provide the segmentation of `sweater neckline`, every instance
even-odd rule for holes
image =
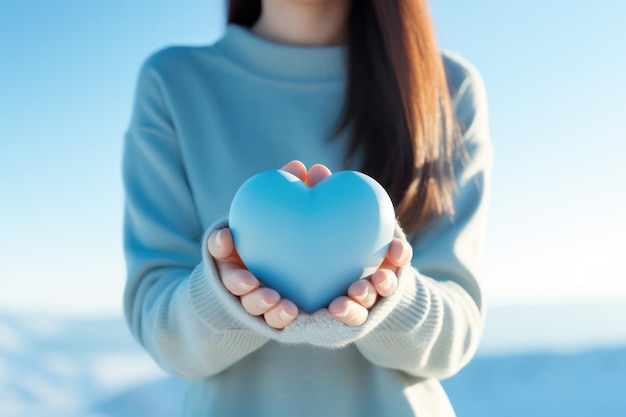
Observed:
[[[214,45],[225,55],[234,61],[260,75],[277,79],[310,82],[322,82],[343,81],[346,76],[346,62],[347,45],[311,46],[301,46],[278,43],[258,36],[252,32],[247,27],[233,23],[228,23],[221,38]]]

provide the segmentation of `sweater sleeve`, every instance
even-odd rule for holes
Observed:
[[[160,84],[159,72],[155,70],[155,55],[144,63],[138,77],[131,121],[125,135],[122,172],[125,194],[124,217],[124,250],[127,267],[127,279],[124,296],[124,314],[133,335],[165,371],[189,379],[203,378],[219,372],[266,343],[268,338],[243,325],[218,303],[209,283],[218,280],[215,264],[201,255],[207,250],[199,245],[212,230],[223,225],[218,222],[206,231],[202,229],[192,194],[186,179],[185,169],[177,141],[176,130],[172,122]]]
[[[483,330],[485,310],[480,284],[480,264],[484,238],[492,161],[492,146],[489,135],[486,97],[483,80],[478,72],[473,69],[460,87],[454,101],[457,117],[460,121],[469,158],[466,164],[457,167],[457,192],[454,197],[455,215],[436,218],[408,239],[412,243],[414,255],[410,265],[401,269],[398,274],[400,286],[398,292],[400,296],[396,306],[375,329],[355,343],[366,359],[380,366],[397,369],[416,376],[443,378],[455,374],[469,361],[476,351]]]

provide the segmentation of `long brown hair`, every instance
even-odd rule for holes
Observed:
[[[379,181],[389,193],[401,224],[407,233],[418,229],[434,214],[440,215],[445,212],[454,215],[452,196],[455,189],[454,159],[464,155],[459,127],[454,117],[443,62],[437,46],[428,7],[425,0],[353,0],[348,19],[349,42],[348,79],[345,104],[333,135],[335,137],[352,122],[353,129],[345,161],[355,157],[358,150],[362,151],[362,171]],[[261,0],[229,0],[228,22],[251,27],[261,14]]]

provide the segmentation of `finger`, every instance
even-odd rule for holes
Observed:
[[[298,314],[298,308],[294,303],[283,298],[276,306],[267,311],[264,315],[265,320],[269,326],[278,329],[282,329],[295,320]]]
[[[394,238],[391,243],[387,253],[386,259],[388,259],[391,264],[397,267],[401,267],[407,265],[410,261],[412,257],[413,253],[411,245],[405,240],[397,238]]]
[[[222,229],[216,230],[211,233],[207,241],[207,244],[209,252],[216,259],[224,261],[233,253],[234,245],[230,231],[227,227]]]
[[[398,280],[396,275],[393,271],[386,269],[379,269],[371,275],[370,280],[376,291],[381,297],[388,297],[396,291],[398,284]]]
[[[243,269],[232,263],[221,263],[225,265],[220,265],[220,275],[223,283],[229,292],[237,296],[242,296],[247,294],[260,287],[260,283],[256,277],[251,272],[246,269]]]
[[[274,290],[266,287],[262,287],[240,297],[244,309],[250,314],[257,316],[265,313],[276,305],[280,300],[280,295]]]
[[[342,296],[332,301],[328,308],[329,313],[333,315],[338,320],[346,324],[353,326],[358,326],[362,324],[366,321],[368,314],[368,310],[354,300],[348,297]]]
[[[368,279],[360,279],[352,284],[348,289],[348,295],[359,303],[364,307],[368,309],[372,307],[376,301],[378,294],[375,288]]]
[[[217,260],[223,262],[231,262],[241,266],[245,267],[234,246],[232,234],[228,227],[219,230],[213,231],[207,240],[207,245],[209,253]]]
[[[331,171],[325,166],[320,164],[314,164],[308,172],[307,183],[310,187],[314,186],[325,178],[331,175]]]
[[[301,161],[297,160],[292,160],[280,169],[283,171],[289,172],[299,178],[301,181],[306,183],[307,179],[307,171],[305,165]]]

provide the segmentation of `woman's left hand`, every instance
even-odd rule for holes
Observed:
[[[348,288],[348,296],[340,296],[330,303],[328,310],[336,319],[352,326],[358,326],[364,323],[368,317],[369,309],[373,307],[380,297],[388,297],[396,291],[398,284],[397,272],[399,268],[409,264],[412,257],[412,248],[407,241],[397,238],[393,238],[385,259],[379,268],[370,276],[355,282]]]
[[[409,264],[412,258],[412,248],[406,240],[393,238],[384,261],[379,268],[370,277],[357,280],[349,287],[347,296],[341,296],[332,301],[328,307],[328,312],[338,320],[353,326],[359,326],[366,321],[369,311],[380,297],[388,297],[396,291],[398,283],[397,272],[399,268]],[[312,166],[308,173],[300,161],[292,161],[287,166],[293,165],[293,170],[304,172],[298,176],[308,185],[312,187],[331,174],[328,168],[319,164]]]

